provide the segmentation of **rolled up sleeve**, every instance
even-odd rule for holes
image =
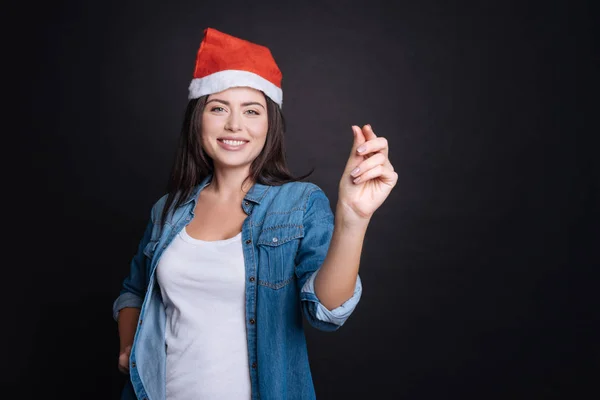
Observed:
[[[124,308],[129,307],[137,308],[141,308],[143,301],[142,297],[139,296],[130,292],[121,293],[113,303],[113,318],[116,322],[118,319],[119,311]]]
[[[317,269],[309,278],[305,283],[301,291],[303,299],[304,298],[313,304],[309,304],[310,309],[311,307],[310,314],[320,321],[338,326],[342,326],[350,316],[356,307],[362,294],[362,284],[359,275],[357,278],[353,295],[341,305],[331,310],[328,309],[320,302],[315,293],[314,286],[314,281],[318,273]]]
[[[319,300],[314,291],[314,280],[327,255],[334,229],[334,218],[328,199],[322,190],[316,189],[309,196],[303,222],[304,230],[304,236],[301,241],[296,257],[296,272],[300,289],[300,297],[303,313],[309,324],[320,330],[327,331],[333,331],[339,329],[347,320],[356,308],[362,293],[362,285],[359,275],[357,278],[353,295],[341,305],[332,310],[328,310]]]
[[[129,273],[124,280],[118,297],[114,300],[112,309],[113,313],[113,319],[117,322],[120,309],[127,307],[134,307],[141,308],[147,285],[146,257],[144,253],[144,250],[150,241],[151,236],[154,225],[151,220],[147,225],[143,236],[138,245],[137,251],[131,261],[130,266]]]

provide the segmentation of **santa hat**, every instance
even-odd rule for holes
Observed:
[[[261,91],[281,107],[282,103],[282,91],[281,86],[282,74],[268,48],[221,32],[212,28],[205,28],[204,35],[198,51],[192,80],[189,86],[189,92],[188,99],[193,99],[201,96],[220,92],[232,87],[250,87]]]

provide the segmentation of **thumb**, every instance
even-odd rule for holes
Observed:
[[[354,139],[352,149],[352,154],[350,155],[356,155],[356,150],[359,146],[365,142],[366,142],[366,139],[361,128],[356,125],[352,125],[352,129],[354,134]]]
[[[347,162],[345,170],[347,172],[355,168],[365,157],[357,153],[357,149],[361,144],[365,143],[366,140],[362,131],[358,126],[352,124],[352,129],[354,137],[353,140],[352,149]]]

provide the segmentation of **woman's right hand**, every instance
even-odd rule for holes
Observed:
[[[129,374],[129,362],[130,354],[135,335],[136,329],[139,323],[140,309],[132,307],[125,307],[119,311],[118,317],[119,345],[120,352],[119,353],[118,366],[120,371],[125,374]]]
[[[129,374],[129,360],[131,349],[131,345],[125,347],[125,349],[120,352],[118,361],[118,365],[119,371],[125,374]]]

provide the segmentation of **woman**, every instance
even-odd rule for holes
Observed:
[[[178,149],[167,192],[153,207],[150,219],[113,309],[118,325],[120,341],[119,369],[130,375],[122,399],[315,399],[302,322],[303,315],[317,330],[332,331],[342,326],[357,306],[362,290],[358,269],[363,240],[370,218],[398,181],[388,157],[387,140],[376,136],[370,126],[352,126],[354,145],[340,181],[335,220],[327,197],[319,187],[289,174],[283,150],[284,121],[282,113],[281,73],[268,48],[207,28],[198,53]]]

